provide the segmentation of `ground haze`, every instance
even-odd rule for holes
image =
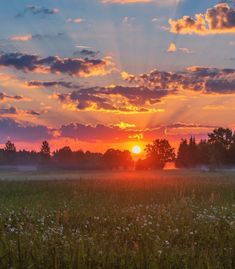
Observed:
[[[227,172],[210,173],[197,171],[176,171],[132,172],[52,172],[34,173],[0,172],[0,235],[1,239],[0,250],[0,268],[113,268],[128,269],[147,268],[151,269],[160,268],[234,268],[235,216],[234,212],[235,174]]]

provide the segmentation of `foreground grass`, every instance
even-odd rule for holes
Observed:
[[[78,174],[74,173],[60,174],[53,173],[49,174],[0,174],[0,178],[8,179],[28,179],[28,181],[0,181],[0,268],[80,268],[132,269],[145,268],[151,269],[164,268],[234,268],[235,264],[234,252],[235,240],[235,205],[234,201],[235,187],[235,175],[231,174],[187,172],[179,172],[125,173],[118,173],[96,174]]]

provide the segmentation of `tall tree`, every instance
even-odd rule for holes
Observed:
[[[180,144],[179,146],[176,162],[176,167],[180,168],[184,168],[188,167],[188,160],[189,154],[188,147],[188,143],[187,139],[182,139]]]
[[[47,141],[43,141],[41,147],[40,154],[43,162],[49,161],[50,157],[50,147],[48,142]]]
[[[213,130],[213,132],[208,134],[209,139],[208,140],[209,143],[215,145],[219,145],[223,147],[224,149],[228,150],[233,142],[235,138],[234,139],[234,135],[231,129],[227,128],[223,128],[221,127]]]
[[[171,162],[175,160],[175,155],[174,148],[171,147],[168,140],[164,139],[156,139],[152,144],[148,144],[145,149],[148,161],[150,168],[157,169],[163,169],[165,165],[167,162]]]
[[[14,152],[15,153],[16,152],[16,148],[14,144],[15,143],[13,143],[9,140],[5,143],[5,148],[3,149],[7,152]]]
[[[198,165],[199,164],[198,155],[198,149],[195,138],[193,137],[191,137],[189,141],[188,150],[189,154],[188,155],[188,161],[189,167],[194,167]]]
[[[199,164],[204,165],[208,165],[210,162],[210,146],[207,141],[208,140],[201,140],[198,145],[198,156]]]
[[[5,158],[4,163],[9,164],[15,164],[16,158],[16,148],[14,144],[14,142],[13,144],[10,140],[6,142],[4,150],[5,153],[4,160]]]
[[[209,140],[208,138],[208,143],[211,145],[210,150],[210,154],[211,158],[216,165],[219,165],[224,164],[222,165],[228,164],[229,160],[229,155],[228,153],[234,140],[234,135],[231,129],[225,128],[220,127],[213,130],[213,132],[208,134]]]

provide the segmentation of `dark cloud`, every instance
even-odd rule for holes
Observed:
[[[55,14],[59,12],[59,9],[55,8],[52,9],[41,6],[32,5],[28,5],[24,10],[23,12],[17,14],[16,17],[23,17],[27,14],[29,13],[35,15],[51,15]]]
[[[175,90],[175,92],[182,90],[189,90],[201,92],[205,94],[210,94],[214,93],[219,94],[231,94],[235,93],[235,69],[222,69],[214,68],[200,67],[194,66],[196,67],[190,67],[183,71],[175,72],[166,72],[157,70],[153,70],[152,72],[140,75],[141,76],[125,75],[125,79],[131,83],[137,83],[140,85],[144,85],[152,89],[160,89]]]
[[[28,114],[34,116],[39,116],[42,114],[33,110],[29,110],[25,112]]]
[[[97,56],[100,52],[98,51],[94,51],[87,49],[84,49],[74,52],[74,56],[86,57],[90,58],[89,57],[93,58]]]
[[[42,40],[45,39],[53,39],[61,37],[64,37],[65,35],[65,33],[61,32],[60,32],[56,34],[36,34],[32,35],[32,39]]]
[[[11,106],[12,107],[4,108],[0,108],[0,115],[6,115],[4,114],[13,115],[22,115],[22,113],[28,114],[34,116],[40,116],[40,113],[33,110],[19,110],[15,107]]]
[[[60,81],[30,81],[26,84],[30,87],[42,87],[46,88],[57,87],[61,87],[71,89],[79,89],[80,87],[79,85],[71,83],[72,82]]]
[[[206,128],[211,129],[216,128],[219,126],[211,125],[204,125],[200,124],[188,123],[190,124],[184,123],[173,123],[175,124],[166,125],[166,128],[172,129],[187,128],[193,128],[191,129],[200,128]]]
[[[21,70],[25,72],[52,73],[69,74],[67,75],[85,77],[90,76],[105,75],[111,72],[112,68],[110,70],[109,66],[113,67],[112,66],[111,60],[106,58],[102,59],[93,59],[71,58],[61,58],[57,56],[51,56],[44,58],[42,58],[36,55],[31,55],[19,53],[2,53],[0,56],[0,66],[13,67],[18,70]]]
[[[0,102],[6,100],[6,99],[17,100],[22,100],[25,99],[21,96],[17,95],[14,96],[8,95],[2,92],[0,92]]]
[[[0,125],[1,141],[4,142],[8,139],[10,139],[17,142],[17,141],[24,142],[33,142],[40,141],[46,139],[51,139],[52,137],[51,131],[48,127],[40,125],[31,125],[28,123],[21,123],[16,121],[16,120],[9,118],[0,118]]]
[[[8,114],[17,114],[17,109],[14,107],[11,107],[7,108],[0,108],[0,113],[1,115]]]
[[[225,80],[219,79],[221,80],[210,80],[206,81],[205,86],[206,91],[209,93],[217,93],[230,94],[234,94],[235,92],[235,79],[229,80]]]
[[[123,129],[117,126],[107,126],[100,124],[95,126],[87,125],[76,123],[72,123],[67,125],[63,125],[59,130],[62,137],[65,137],[82,141],[94,142],[95,143],[104,141],[106,142],[115,142],[126,141],[129,139],[134,140],[143,139],[146,141],[151,141],[159,137],[164,138],[168,136],[172,136],[177,139],[179,139],[182,137],[178,137],[178,132],[174,133],[174,130],[182,130],[185,136],[185,130],[191,130],[193,134],[194,130],[200,130],[199,135],[207,135],[207,132],[217,127],[217,126],[206,125],[194,124],[179,123],[171,124],[163,126],[156,126],[145,129],[138,129],[134,127],[128,128]],[[189,131],[188,136],[192,135]]]
[[[64,125],[60,128],[60,132],[62,137],[66,137],[75,139],[83,141],[88,141],[92,142],[99,141],[106,141],[123,139],[127,138],[126,134],[122,130],[117,127],[111,127],[103,125],[92,126],[90,125],[77,124],[71,123],[73,124]]]
[[[130,140],[140,140],[151,141],[159,137],[163,138],[170,137],[175,139],[179,139],[183,136],[190,136],[197,129],[197,135],[205,135],[217,126],[204,125],[179,123],[155,126],[144,129],[139,129],[134,126],[136,125],[128,124],[122,124],[122,126],[128,126],[124,128],[119,127],[119,124],[115,125],[107,125],[99,124],[95,126],[76,123],[71,123],[66,125],[62,125],[59,129],[50,129],[49,127],[42,125],[33,125],[26,122],[19,122],[11,118],[0,118],[0,131],[1,135],[0,142],[4,142],[9,139],[16,142],[39,142],[46,139],[49,140],[55,138],[53,135],[55,131],[57,134],[56,138],[68,138],[77,140],[78,141],[83,141],[95,143],[104,142],[109,143],[120,142]],[[185,132],[185,130],[189,130],[189,132]]]
[[[98,110],[108,110],[128,112],[136,111],[140,112],[144,112],[148,111],[147,105],[153,105],[160,102],[162,98],[172,93],[172,91],[161,89],[156,89],[154,90],[147,87],[141,86],[115,86],[111,87],[99,87],[83,88],[68,94],[57,94],[58,97],[61,102],[73,103],[77,106],[78,110],[83,110],[92,108]]]

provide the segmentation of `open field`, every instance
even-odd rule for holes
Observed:
[[[235,264],[234,248],[235,244],[235,173],[207,173],[192,171],[165,171],[161,172],[142,172],[84,173],[67,172],[35,173],[31,172],[23,173],[15,173],[0,172],[0,268],[43,268],[98,268],[115,269],[200,268],[234,268]]]

